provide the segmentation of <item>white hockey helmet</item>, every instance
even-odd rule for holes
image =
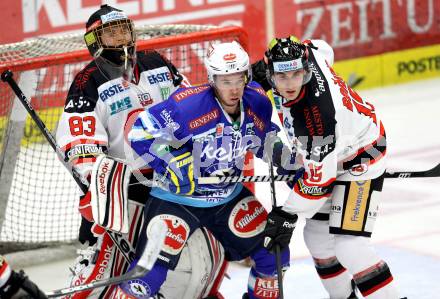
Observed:
[[[251,79],[251,73],[249,56],[246,51],[242,48],[240,44],[235,41],[217,44],[211,44],[204,62],[207,71],[209,83],[214,84],[214,75],[223,75],[237,73],[242,72],[246,72],[247,78],[248,83]]]

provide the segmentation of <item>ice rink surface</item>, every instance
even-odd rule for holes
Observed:
[[[389,265],[402,295],[412,299],[430,299],[439,298],[440,290],[440,197],[440,178],[426,178],[421,179],[388,179],[384,186],[380,211],[372,240],[379,254]],[[431,168],[440,162],[440,78],[360,92],[364,99],[374,104],[385,125],[388,144],[388,170],[423,170]],[[314,269],[312,261],[304,244],[302,236],[302,221],[295,231],[291,246],[291,266],[284,279],[284,298],[309,299],[322,299],[327,297]],[[68,274],[68,266],[73,262],[69,260],[38,266],[24,269],[45,291],[65,286]],[[225,279],[221,290],[226,299],[239,299],[245,291],[247,282],[248,268],[238,264],[230,264],[228,272],[230,279]],[[266,207],[270,205],[269,185],[262,183],[256,186],[257,197],[263,201]],[[281,184],[277,185],[279,204],[285,199],[288,190]],[[256,163],[257,173],[265,173],[267,165]]]

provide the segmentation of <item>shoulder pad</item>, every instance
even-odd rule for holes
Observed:
[[[205,91],[209,90],[211,87],[209,84],[208,84],[197,86],[185,88],[180,88],[174,92],[171,96],[172,99],[176,102],[180,102],[188,98],[202,94]]]
[[[141,71],[148,70],[165,66],[169,69],[172,77],[174,86],[179,86],[183,79],[183,77],[174,65],[166,58],[156,51],[147,51],[143,52],[137,52],[138,58],[138,63],[141,67]]]
[[[70,113],[79,113],[90,112],[94,110],[98,96],[97,88],[99,83],[92,77],[98,73],[99,71],[94,63],[90,63],[75,76],[74,80],[71,85],[65,102],[64,111]]]

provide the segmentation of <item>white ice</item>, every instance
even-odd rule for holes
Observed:
[[[389,265],[402,295],[412,299],[425,299],[440,298],[440,285],[438,281],[440,274],[440,189],[440,178],[429,178],[425,179],[388,179],[384,186],[380,213],[372,240],[379,254]],[[360,92],[365,99],[374,104],[385,125],[388,143],[389,169],[408,170],[424,170],[432,167],[440,162],[440,78]],[[309,299],[320,299],[328,297],[320,283],[307,250],[302,239],[302,224],[295,231],[291,246],[291,267],[288,271],[284,280],[284,290],[285,298]],[[49,290],[65,286],[68,273],[68,267],[73,261],[67,260],[54,263],[31,267],[25,269],[29,276],[45,290]],[[248,269],[238,264],[231,264],[228,271],[229,279],[225,279],[220,290],[227,299],[238,299],[245,292],[247,281]],[[256,193],[266,206],[270,206],[270,194],[268,184],[257,184]],[[283,185],[277,185],[280,204],[287,191]],[[267,167],[257,162],[257,173],[264,173]]]

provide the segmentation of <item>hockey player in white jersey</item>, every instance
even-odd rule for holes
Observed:
[[[57,131],[57,143],[64,150],[66,159],[72,163],[84,179],[88,180],[98,155],[105,154],[122,160],[126,159],[125,133],[123,129],[128,119],[135,114],[168,98],[170,94],[185,82],[184,78],[171,63],[155,51],[136,52],[136,36],[133,23],[122,11],[107,5],[102,5],[100,9],[91,15],[86,24],[85,43],[94,59],[77,74],[69,90]],[[144,224],[143,215],[144,205],[150,191],[150,187],[140,184],[134,175],[128,177],[128,234],[116,234],[116,245],[103,228],[93,223],[92,211],[90,202],[91,194],[90,190],[80,198],[79,211],[83,217],[79,235],[79,239],[83,244],[88,242],[89,248],[82,250],[73,269],[71,284],[76,285],[87,283],[94,280],[119,275],[126,271],[130,262],[134,257],[137,243]],[[223,262],[223,250],[207,230],[199,230],[184,249],[181,262],[174,273],[170,273],[167,281],[160,290],[162,298],[201,298],[209,294],[217,298],[216,289],[210,290]],[[75,294],[72,298],[111,298],[114,286]],[[152,179],[152,171],[148,167],[140,170],[147,179]]]
[[[338,76],[332,68],[333,60],[333,50],[325,41],[315,40],[301,43],[293,37],[272,40],[264,56],[264,60],[254,64],[255,79],[268,88],[272,88],[275,94],[281,101],[279,105],[284,129],[293,148],[297,153],[297,162],[302,163],[305,169],[303,176],[293,187],[283,207],[282,211],[307,218],[304,233],[305,242],[314,259],[316,269],[324,286],[332,299],[357,298],[352,286],[352,281],[366,299],[398,299],[398,294],[389,267],[375,252],[370,241],[378,211],[385,167],[386,143],[384,127],[373,105],[365,101]],[[267,228],[266,235],[268,247],[278,242],[282,247],[288,246],[288,239],[277,238],[277,231],[283,224],[283,217],[275,210],[269,214],[269,218],[280,219]],[[263,68],[264,76],[260,76]]]

